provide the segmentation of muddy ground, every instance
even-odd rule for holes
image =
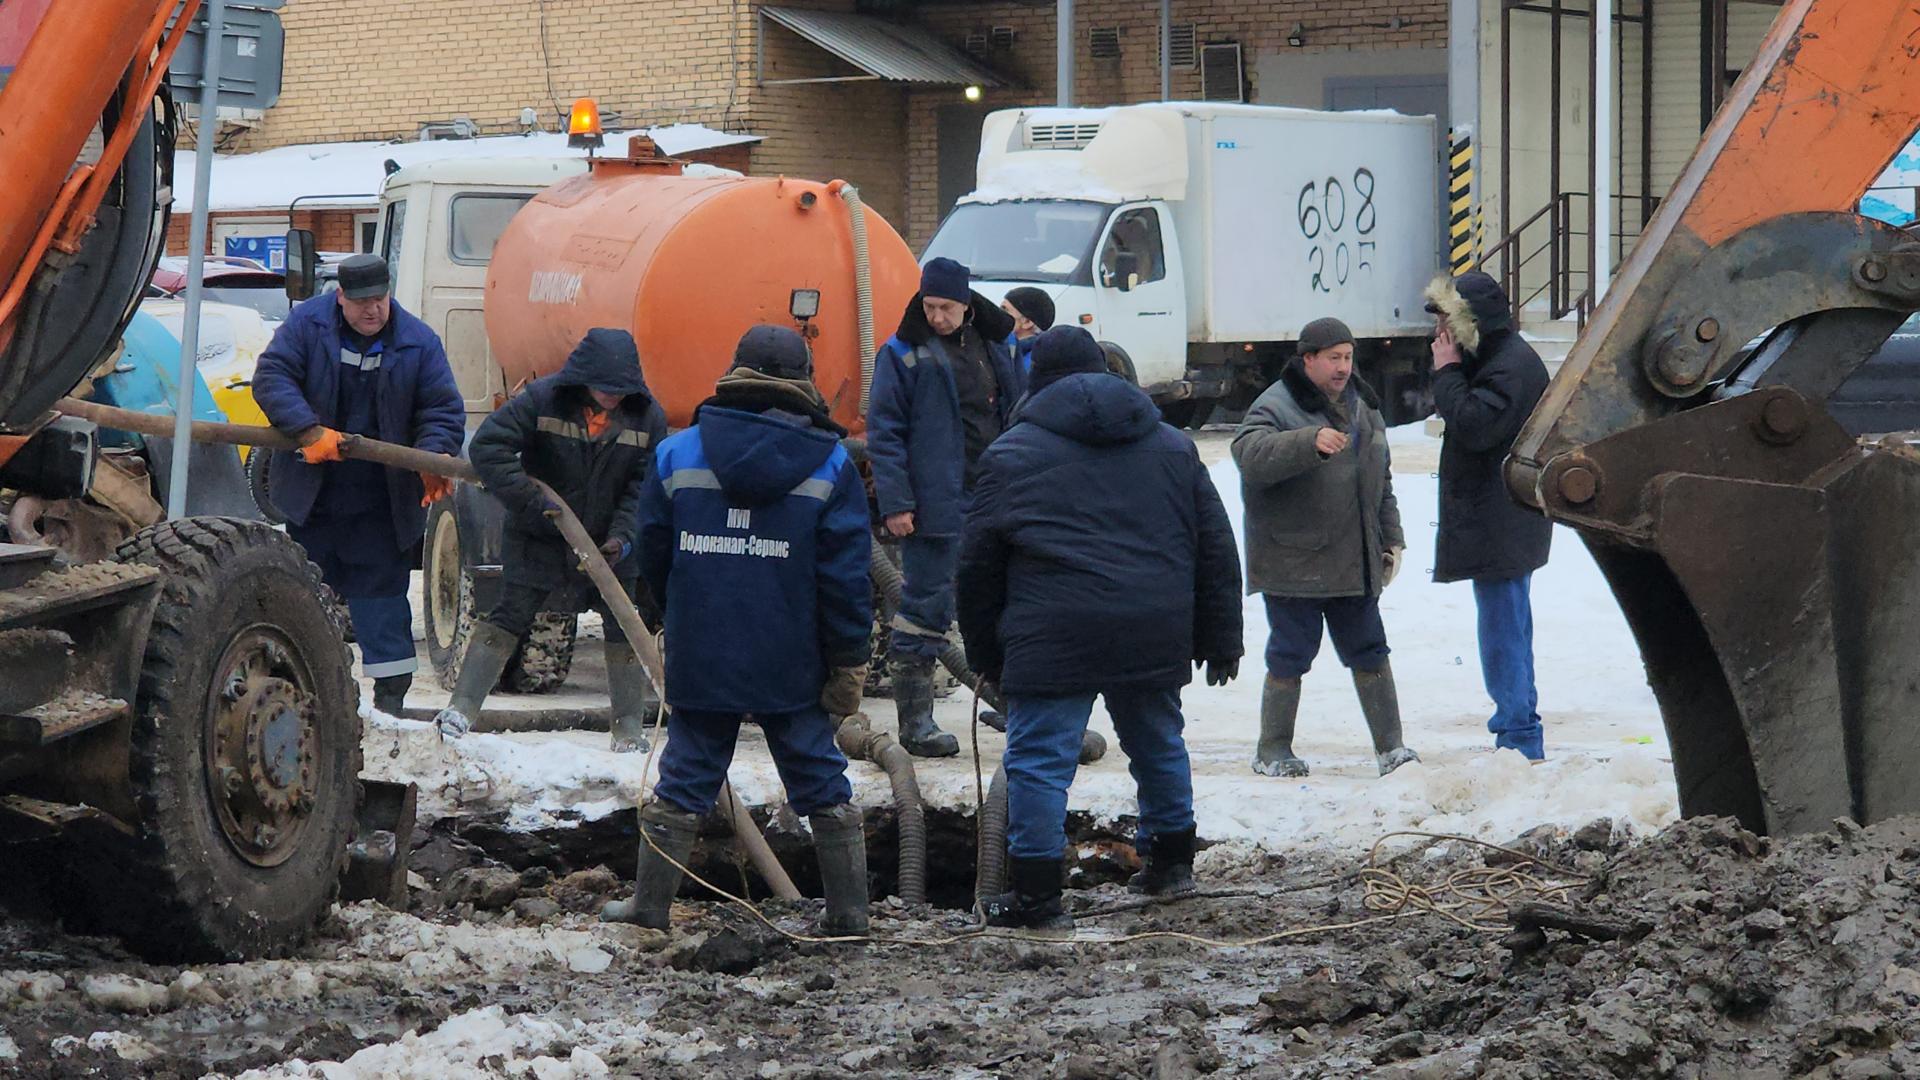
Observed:
[[[103,939],[69,936],[50,923],[7,917],[0,925],[0,1074],[36,1077],[322,1076],[326,1077],[871,1076],[1183,1077],[1187,1076],[1566,1077],[1881,1077],[1920,1074],[1920,947],[1913,917],[1920,881],[1920,819],[1769,842],[1724,821],[1703,818],[1627,844],[1604,821],[1572,834],[1542,830],[1515,841],[1562,870],[1535,872],[1567,886],[1558,908],[1587,932],[1474,930],[1430,913],[1253,947],[1209,948],[1179,940],[1111,941],[1119,935],[1164,929],[1232,939],[1369,918],[1356,860],[1275,857],[1220,845],[1201,854],[1203,886],[1219,895],[1142,908],[1113,881],[1071,893],[1086,941],[1073,946],[990,937],[939,947],[814,945],[787,941],[720,903],[680,903],[672,935],[596,924],[591,913],[626,884],[603,867],[556,876],[544,863],[507,851],[525,870],[495,863],[466,837],[429,837],[410,914],[364,905],[341,909],[297,960],[189,968],[145,966]],[[1393,868],[1404,881],[1428,887],[1511,856],[1467,845],[1401,841]],[[877,905],[876,934],[922,939],[964,931],[963,912]],[[1125,848],[1091,842],[1084,883],[1124,871]],[[803,932],[813,905],[767,905],[779,925]]]

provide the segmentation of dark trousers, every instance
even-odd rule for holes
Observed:
[[[673,709],[668,716],[668,740],[660,758],[656,796],[685,812],[703,814],[712,811],[733,756],[741,723],[751,720],[761,726],[789,801],[796,813],[805,816],[848,802],[852,794],[846,775],[847,761],[835,743],[833,722],[819,707],[775,715],[745,715]]]
[[[345,601],[366,676],[377,679],[412,674],[418,667],[412,630],[412,614],[408,594],[411,572],[409,554],[398,547],[390,512],[384,506],[346,517],[326,517],[317,511],[304,526],[288,524],[288,532],[320,570],[324,582]]]
[[[891,654],[936,658],[945,643],[945,636],[955,616],[955,578],[960,538],[951,536],[922,536],[915,534],[901,540],[903,583],[901,604],[891,624]]]
[[[1278,679],[1298,679],[1307,673],[1320,648],[1324,629],[1331,638],[1341,664],[1354,671],[1376,671],[1388,662],[1389,651],[1377,596],[1314,599],[1264,596],[1270,630],[1266,653],[1268,675]]]
[[[550,595],[550,590],[503,580],[497,602],[485,617],[486,621],[524,641],[536,615],[543,610]],[[610,643],[624,643],[628,640],[624,629],[606,608],[604,601],[596,597],[590,608],[603,616],[606,641]],[[636,591],[634,587],[628,586],[629,596],[633,596]]]
[[[1516,749],[1535,761],[1543,757],[1543,729],[1537,709],[1538,700],[1532,644],[1533,626],[1530,602],[1530,574],[1506,578],[1473,580],[1478,620],[1478,644],[1485,686],[1496,707],[1487,729],[1496,736],[1496,747]]]
[[[1077,769],[1081,742],[1096,694],[1053,697],[1009,696],[1004,763],[1008,782],[1008,846],[1011,857],[1023,859],[1058,859],[1066,843],[1065,824],[1069,789]],[[1191,767],[1182,735],[1184,726],[1179,689],[1118,691],[1103,695],[1137,789],[1138,825],[1135,844],[1144,851],[1153,835],[1181,832],[1194,827]]]

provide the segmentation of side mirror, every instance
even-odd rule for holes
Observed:
[[[297,302],[310,298],[316,291],[318,260],[313,232],[305,229],[290,229],[286,235],[286,253],[285,292],[290,300]]]

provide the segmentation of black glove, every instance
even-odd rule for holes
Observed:
[[[1205,664],[1205,683],[1210,686],[1223,686],[1238,676],[1239,658],[1232,659],[1197,661],[1195,665]]]

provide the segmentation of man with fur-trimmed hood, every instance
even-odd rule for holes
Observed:
[[[1263,594],[1269,623],[1261,733],[1252,768],[1266,776],[1304,777],[1310,768],[1291,748],[1304,677],[1319,650],[1324,632],[1331,635],[1340,662],[1350,669],[1382,776],[1419,757],[1402,742],[1400,714],[1378,599],[1401,565],[1404,538],[1391,480],[1385,424],[1375,394],[1354,371],[1355,337],[1339,318],[1321,318],[1302,328],[1298,354],[1248,411],[1232,442],[1232,454],[1242,476],[1249,593]]]
[[[1548,520],[1511,499],[1501,469],[1517,435],[1548,386],[1549,376],[1538,354],[1514,327],[1509,299],[1494,278],[1478,271],[1434,282],[1426,291],[1427,310],[1439,320],[1432,346],[1436,411],[1446,424],[1439,474],[1440,501],[1435,573],[1436,582],[1472,581],[1478,614],[1478,638],[1483,677],[1495,711],[1488,723],[1497,747],[1516,749],[1533,761],[1545,756],[1533,663],[1530,576],[1548,561],[1552,527]]]

